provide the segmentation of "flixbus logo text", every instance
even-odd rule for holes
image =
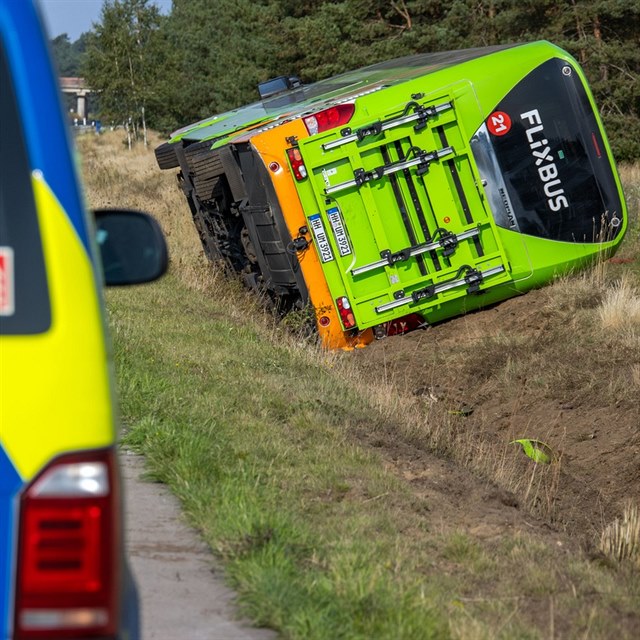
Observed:
[[[525,123],[527,140],[533,155],[540,179],[543,183],[548,206],[551,210],[556,212],[568,207],[569,203],[560,179],[558,169],[548,141],[545,136],[543,124],[538,109],[520,114],[520,118]]]

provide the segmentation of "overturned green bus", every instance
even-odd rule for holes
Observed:
[[[161,168],[179,167],[179,179],[208,256],[225,262],[251,282],[291,303],[313,305],[320,334],[326,346],[350,348],[384,336],[442,320],[512,296],[549,281],[557,273],[586,264],[600,254],[613,252],[623,238],[627,222],[625,204],[611,152],[583,72],[568,54],[548,42],[418,55],[382,63],[306,86],[292,81],[263,101],[180,130],[156,151]]]

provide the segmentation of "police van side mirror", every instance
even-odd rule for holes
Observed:
[[[165,240],[159,225],[152,217],[145,213],[129,210],[102,209],[94,211],[96,226],[96,238],[102,262],[105,286],[119,286],[137,284],[153,281],[165,273],[168,265],[168,254]]]

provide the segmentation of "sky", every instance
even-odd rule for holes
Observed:
[[[103,0],[39,0],[45,22],[50,38],[53,38],[63,33],[67,33],[71,42],[75,41],[82,33],[92,29],[92,23],[99,21]],[[162,13],[168,13],[171,8],[171,0],[151,0],[150,4],[156,4],[160,9]]]

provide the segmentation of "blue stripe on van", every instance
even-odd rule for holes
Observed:
[[[32,168],[42,171],[44,178],[61,204],[89,255],[91,254],[83,205],[76,181],[75,171],[71,171],[69,167],[75,167],[71,154],[67,129],[63,124],[65,116],[62,111],[60,96],[55,76],[51,71],[46,41],[39,32],[40,22],[36,17],[37,10],[31,2],[19,2],[12,6],[8,14],[0,10],[0,27],[7,51],[23,120],[24,133]]]
[[[12,563],[15,555],[13,547],[14,543],[16,508],[16,496],[23,483],[18,473],[0,444],[0,638],[9,638],[9,627],[12,623],[12,614],[9,609],[13,601],[14,580]]]

